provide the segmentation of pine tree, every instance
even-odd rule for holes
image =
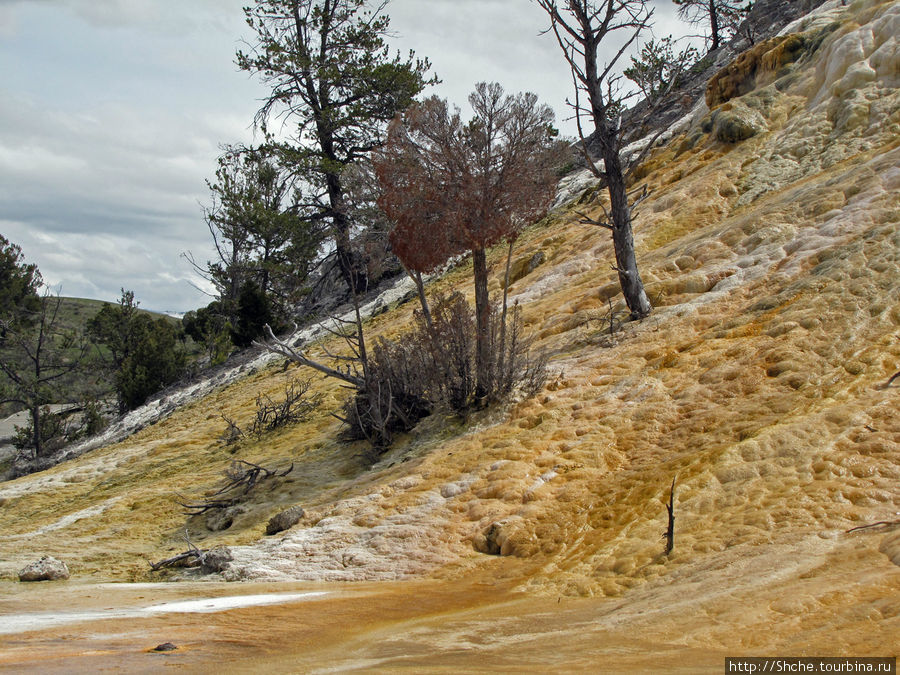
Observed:
[[[238,67],[257,76],[271,90],[255,120],[279,154],[280,162],[297,177],[305,192],[298,206],[313,221],[324,221],[329,224],[337,262],[348,287],[355,292],[365,288],[367,281],[361,256],[352,249],[352,224],[347,214],[346,195],[342,174],[345,168],[366,157],[369,152],[381,144],[386,123],[407,107],[429,82],[425,78],[430,65],[427,61],[390,55],[386,43],[390,18],[382,12],[386,2],[370,10],[365,0],[258,0],[245,10],[247,22],[257,39],[249,52],[237,52]],[[282,122],[273,130],[275,119]]]
[[[722,41],[735,33],[740,22],[749,10],[750,4],[745,5],[743,0],[672,0],[678,7],[679,16],[694,26],[709,26],[708,42],[710,52],[718,49],[721,45]]]

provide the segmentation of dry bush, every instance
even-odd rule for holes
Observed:
[[[501,314],[495,310],[492,314],[490,340],[492,358],[489,369],[487,395],[482,399],[476,398],[476,333],[474,312],[460,293],[437,297],[433,305],[431,325],[417,312],[415,329],[395,340],[378,339],[369,354],[366,383],[345,403],[343,419],[348,424],[347,437],[354,439],[368,439],[376,449],[387,449],[396,433],[411,430],[418,421],[438,409],[445,409],[463,417],[473,409],[505,400],[517,389],[531,396],[542,387],[545,379],[545,363],[542,357],[535,358],[531,353],[529,342],[522,337],[523,326],[519,308],[515,307],[504,328]]]
[[[504,330],[503,323],[495,311],[492,323],[492,338],[494,342],[491,386],[488,393],[488,402],[500,402],[505,400],[518,390],[526,397],[531,397],[543,388],[546,378],[546,355],[542,352],[535,353],[532,349],[532,341],[523,335],[524,327],[520,307],[516,304]]]
[[[285,390],[285,398],[281,401],[274,401],[268,396],[258,395],[256,402],[256,416],[249,430],[252,435],[260,436],[267,432],[286,426],[306,421],[321,403],[322,395],[306,397],[311,383],[309,380],[302,382],[291,380]]]
[[[321,403],[322,395],[306,396],[311,384],[309,380],[300,382],[293,378],[286,386],[284,400],[276,401],[267,395],[258,395],[256,401],[256,413],[251,425],[245,431],[233,420],[223,414],[222,416],[228,426],[221,439],[227,444],[235,443],[249,434],[258,438],[270,431],[290,425],[306,421]]]

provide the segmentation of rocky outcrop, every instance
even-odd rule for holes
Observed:
[[[510,268],[509,279],[509,284],[513,284],[530,274],[546,261],[546,255],[542,250],[538,250],[537,252],[514,261]]]
[[[472,537],[472,543],[475,550],[489,555],[508,556],[527,556],[526,547],[520,546],[527,539],[533,539],[529,526],[520,515],[513,515],[507,518],[492,522],[485,530]]]
[[[707,85],[705,99],[707,106],[711,109],[734,98],[741,96],[753,90],[760,84],[759,79],[765,75],[774,75],[785,65],[797,60],[811,42],[808,36],[793,34],[785,36],[777,36],[759,43],[741,54],[727,66],[714,75]]]
[[[242,514],[247,512],[247,508],[242,505],[236,505],[223,509],[215,509],[209,512],[206,518],[206,525],[209,530],[213,532],[217,532],[225,530],[231,527],[235,519]]]
[[[725,143],[736,143],[750,138],[769,129],[765,119],[759,112],[737,101],[733,106],[730,102],[724,105],[712,114],[712,130],[716,139]]]
[[[205,552],[201,558],[201,571],[205,574],[211,574],[223,572],[228,568],[229,564],[233,559],[233,555],[228,547],[218,547]]]
[[[279,513],[272,517],[268,522],[266,528],[266,535],[270,536],[289,529],[302,519],[305,513],[304,509],[299,506],[294,506]]]
[[[18,574],[19,580],[24,582],[64,580],[70,577],[69,571],[65,563],[57,559],[50,556],[43,556],[42,558],[24,567]]]

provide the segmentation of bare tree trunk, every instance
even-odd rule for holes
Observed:
[[[622,291],[632,319],[640,319],[650,314],[652,307],[644,288],[637,265],[631,220],[631,211],[629,206],[625,179],[616,145],[607,135],[613,132],[601,133],[601,145],[610,200],[613,238],[617,270]]]
[[[404,270],[416,286],[418,296],[426,324],[430,329],[433,325],[432,318],[425,293],[423,280],[420,272],[416,271],[412,271],[401,261]]]
[[[718,14],[719,9],[716,4],[715,0],[709,0],[709,10],[711,30],[711,36],[712,40],[710,50],[711,51],[717,50],[720,45]]]
[[[43,449],[43,445],[40,431],[41,427],[41,412],[40,405],[36,404],[32,406],[30,411],[33,430],[34,459],[37,459],[42,453]]]
[[[334,230],[335,251],[339,268],[350,292],[355,293],[365,292],[367,284],[367,276],[352,247],[350,232],[350,223],[344,211],[344,193],[339,176],[329,174],[326,178],[327,182],[329,199],[332,215],[332,226]]]
[[[476,334],[476,398],[479,402],[486,398],[490,388],[491,355],[490,332],[490,309],[488,287],[488,279],[485,250],[480,248],[472,250],[475,292]]]

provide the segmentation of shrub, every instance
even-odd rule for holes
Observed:
[[[198,344],[204,346],[210,365],[214,366],[225,362],[233,349],[230,326],[224,313],[223,303],[219,301],[213,301],[207,306],[194,311],[187,312],[182,320],[182,326],[186,335],[191,338]]]
[[[107,421],[104,415],[104,408],[103,403],[94,398],[89,398],[83,403],[82,407],[81,426],[80,433],[85,437],[90,437],[100,433],[107,427]]]
[[[417,311],[415,328],[396,340],[379,339],[374,344],[368,359],[365,382],[345,404],[343,419],[347,425],[347,436],[354,439],[368,439],[376,449],[387,449],[396,433],[409,431],[423,418],[440,408],[464,416],[474,409],[505,400],[518,389],[531,396],[541,388],[545,378],[544,358],[532,358],[528,341],[522,339],[522,322],[520,310],[515,306],[504,330],[503,316],[494,308],[491,315],[490,353],[494,356],[489,364],[485,398],[477,397],[476,354],[476,335],[474,311],[459,292],[448,296],[437,297],[432,309],[432,321],[430,326]]]
[[[259,438],[270,431],[306,421],[321,403],[322,394],[307,396],[311,381],[301,382],[291,379],[286,386],[284,400],[276,401],[268,396],[257,395],[255,417],[245,432],[235,421],[223,414],[222,416],[228,426],[221,439],[227,444],[236,443],[249,434]]]
[[[43,406],[40,411],[38,423],[41,447],[45,451],[54,451],[64,446],[77,436],[76,430],[71,429],[68,423],[68,413],[54,413],[49,406]],[[39,455],[35,448],[34,425],[33,421],[30,417],[25,426],[14,426],[15,434],[12,444],[20,451],[22,457],[29,453],[34,459]]]
[[[311,415],[318,407],[322,399],[322,395],[307,396],[311,381],[300,382],[292,379],[285,388],[285,398],[281,401],[274,401],[268,396],[258,395],[256,402],[256,415],[248,432],[259,437],[265,433],[280,428],[308,420]]]

